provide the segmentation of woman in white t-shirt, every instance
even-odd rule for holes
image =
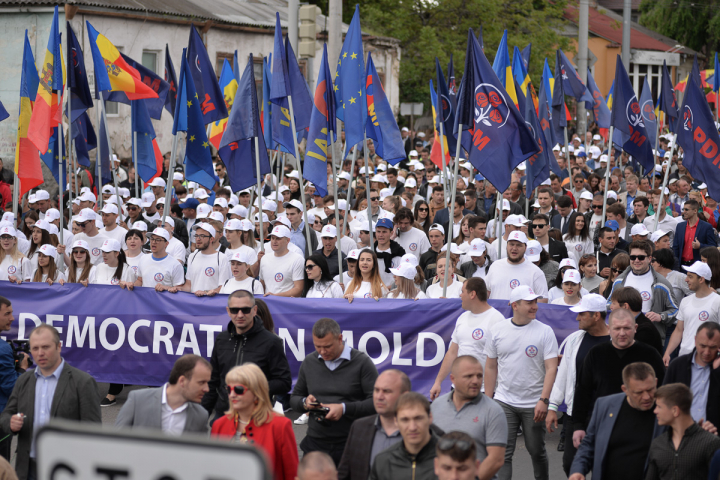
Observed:
[[[231,219],[225,223],[224,228],[225,236],[230,245],[225,251],[229,261],[231,260],[235,253],[245,250],[251,255],[246,259],[249,267],[249,273],[252,277],[259,273],[259,261],[257,252],[253,246],[245,245],[244,238],[246,235],[246,231],[252,232],[251,228],[252,224],[246,220]],[[254,236],[250,235],[254,243]]]
[[[19,251],[18,244],[17,231],[11,226],[5,226],[0,229],[0,280],[11,280],[15,278],[17,283],[29,280],[32,270],[31,263],[28,258]]]
[[[435,283],[427,287],[426,292],[427,297],[435,299],[444,298],[460,298],[460,294],[462,287],[462,283],[458,281],[456,276],[453,272],[448,279],[446,295],[443,297],[444,282],[445,274],[446,254],[442,252],[438,255],[436,270],[438,281]]]
[[[127,264],[125,254],[122,250],[120,242],[115,239],[106,239],[100,248],[104,262],[96,266],[95,278],[92,283],[96,284],[111,285],[115,285],[131,290],[136,286],[142,286],[142,282],[138,281],[137,275],[133,269]]]
[[[36,252],[42,245],[49,244],[57,247],[57,244],[53,243],[50,232],[50,224],[44,220],[38,220],[34,225],[32,229],[32,234],[30,240],[30,247],[27,256],[31,263],[33,270],[37,265],[37,257]],[[60,253],[64,253],[64,245],[60,251]]]
[[[306,298],[343,298],[343,292],[339,284],[333,280],[330,274],[326,259],[320,254],[314,254],[305,259],[305,274],[303,294],[302,296]]]
[[[79,283],[86,287],[91,283],[95,283],[96,267],[91,263],[90,256],[90,248],[86,241],[78,240],[73,243],[71,254],[71,259],[68,271],[67,283]]]
[[[125,239],[126,249],[124,252],[126,262],[136,275],[138,275],[138,268],[140,261],[146,254],[142,251],[146,241],[145,234],[142,230],[133,228],[127,232]]]
[[[364,249],[359,254],[356,272],[352,280],[346,287],[344,297],[352,304],[354,297],[367,298],[372,298],[377,301],[388,294],[388,289],[383,282],[380,276],[378,262],[376,254],[372,250]]]
[[[244,249],[240,249],[230,257],[230,268],[233,278],[228,279],[223,285],[219,287],[216,293],[225,294],[230,294],[239,290],[244,290],[257,295],[264,295],[264,289],[261,282],[248,275],[249,268],[249,264],[255,255],[254,251],[251,253]]]
[[[417,268],[408,262],[403,262],[396,268],[391,268],[390,271],[394,276],[394,281],[396,288],[389,293],[387,298],[394,299],[412,299],[416,300],[428,298],[426,294],[416,287],[415,278],[417,274]]]
[[[41,246],[37,253],[38,257],[38,265],[32,274],[30,280],[32,282],[44,282],[50,285],[56,282],[63,286],[67,278],[65,274],[58,269],[56,264],[58,255],[56,248],[49,244]]]
[[[589,234],[589,230],[584,215],[575,212],[571,217],[568,227],[568,232],[563,239],[568,251],[569,258],[574,259],[576,266],[584,254],[594,254],[594,245],[592,239]]]
[[[552,301],[551,304],[559,305],[574,306],[581,302],[581,283],[582,279],[579,271],[574,269],[568,269],[563,276],[562,288],[564,295]]]
[[[564,296],[563,286],[562,285],[565,273],[570,270],[577,270],[577,263],[571,258],[565,258],[560,262],[558,272],[552,287],[548,292],[548,303],[552,304],[555,300]],[[589,294],[589,291],[580,285],[580,295],[585,295]]]

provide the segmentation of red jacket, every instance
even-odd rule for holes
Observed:
[[[296,440],[290,420],[286,417],[273,414],[273,419],[261,426],[256,426],[252,419],[245,430],[249,443],[259,447],[265,453],[272,468],[275,480],[294,480],[296,475],[299,461]],[[237,425],[232,417],[225,415],[213,423],[210,437],[223,437],[230,438],[234,436],[237,430]]]

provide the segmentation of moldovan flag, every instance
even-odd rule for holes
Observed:
[[[224,101],[227,107],[228,112],[230,112],[238,89],[238,82],[235,78],[233,70],[226,58],[223,64],[219,82],[223,95]],[[224,118],[211,124],[209,141],[219,150],[219,146],[229,118]]]
[[[20,197],[33,188],[43,183],[43,177],[38,148],[28,139],[28,129],[33,109],[33,98],[36,98],[39,82],[39,77],[35,67],[35,62],[29,42],[26,29],[23,57],[20,93],[20,102],[14,172],[20,181]]]
[[[439,133],[437,129],[438,122],[437,121],[437,101],[438,103],[437,95],[433,86],[432,80],[429,80],[433,122],[434,136],[434,141],[431,148],[430,160],[439,168],[442,168],[442,154],[440,146],[440,141],[441,141]],[[445,142],[443,146],[445,155],[445,164],[449,164],[452,159],[448,150],[446,136],[442,139]]]

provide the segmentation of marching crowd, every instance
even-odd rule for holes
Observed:
[[[185,180],[181,166],[150,181],[143,192],[134,192],[135,170],[116,164],[121,184],[97,187],[86,169],[73,173],[62,200],[39,188],[23,201],[17,216],[7,210],[0,224],[0,279],[19,284],[26,282],[101,284],[207,296],[227,295],[229,322],[217,338],[210,362],[191,354],[178,359],[164,387],[132,391],[118,416],[117,427],[151,427],[171,434],[204,433],[233,442],[254,444],[266,454],[275,479],[511,479],[517,437],[523,434],[536,479],[550,478],[545,433],[562,427],[563,469],[570,479],[634,479],[720,479],[720,294],[720,254],[717,234],[720,206],[684,167],[671,134],[661,136],[656,169],[645,173],[625,153],[605,150],[600,135],[574,136],[567,150],[554,147],[560,169],[527,198],[523,163],[515,169],[510,187],[501,194],[468,163],[460,163],[457,177],[432,163],[424,135],[402,129],[408,157],[394,167],[382,161],[369,140],[355,161],[328,163],[328,195],[322,196],[289,165],[264,178],[261,186],[233,193],[222,162],[216,162],[217,183],[210,189]],[[261,297],[270,295],[306,298],[414,299],[460,298],[463,310],[428,398],[413,391],[409,377],[398,369],[379,372],[368,356],[345,343],[337,322],[321,317],[311,330],[315,351],[304,358],[294,387],[282,341],[273,331],[272,315]],[[114,384],[101,400],[93,378],[63,362],[57,330],[43,324],[30,334],[30,350],[37,369],[23,376],[28,361],[21,356],[17,369],[9,346],[0,340],[0,434],[0,453],[9,460],[11,435],[18,435],[17,478],[36,478],[33,432],[54,417],[99,423],[101,406],[113,405],[123,386]],[[578,329],[559,345],[553,328],[536,320],[539,302],[565,306],[577,315]],[[276,401],[303,415],[295,422],[308,424],[300,461],[291,422],[274,406]],[[11,302],[0,296],[0,330],[9,330],[13,319]],[[488,299],[505,300],[513,307],[510,319],[488,304]],[[442,386],[448,376],[454,388],[444,394]]]

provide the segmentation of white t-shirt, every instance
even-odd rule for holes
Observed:
[[[683,299],[679,307],[679,311],[677,315],[677,321],[684,321],[684,327],[682,339],[680,346],[680,355],[690,354],[695,346],[695,336],[700,325],[707,321],[712,321],[716,323],[720,323],[720,295],[714,292],[704,298],[698,298],[693,294]]]
[[[485,278],[491,299],[499,299],[508,300],[513,289],[521,285],[527,285],[531,287],[536,294],[544,297],[548,297],[548,291],[546,279],[541,269],[526,259],[521,264],[510,264],[506,258],[493,262]]]
[[[239,248],[235,249],[226,249],[225,251],[228,261],[228,265],[231,259],[234,254],[242,251],[246,251],[250,258],[248,266],[254,265],[257,261],[257,253],[254,249],[250,247],[242,244]]]
[[[372,295],[371,282],[362,281],[359,289],[354,292],[349,291],[349,286],[350,282],[346,283],[345,286],[346,287],[345,292],[347,294],[351,293],[355,298],[373,298]],[[382,290],[382,297],[386,297],[389,291],[387,288],[383,287]]]
[[[547,297],[550,304],[555,304],[555,301],[564,297],[564,292],[561,288],[557,287],[553,287],[549,289]],[[580,292],[581,296],[589,295],[589,291],[582,287],[581,286]],[[565,303],[561,303],[562,306]]]
[[[173,257],[183,265],[185,265],[186,257],[187,250],[183,243],[175,237],[171,236],[170,241],[165,251]]]
[[[304,253],[298,246],[291,242],[288,245],[288,250],[291,252],[301,256],[304,258]],[[264,248],[267,256],[273,252],[271,246],[271,242],[266,242]],[[260,245],[258,242],[255,249],[256,253],[260,251]]]
[[[357,243],[351,237],[347,236],[343,236],[340,242],[340,249],[346,257],[350,251],[357,248]]]
[[[498,377],[494,399],[518,408],[531,408],[535,406],[541,396],[546,371],[544,361],[558,356],[558,346],[556,338],[551,328],[537,320],[532,320],[528,325],[520,326],[513,323],[511,319],[506,319],[492,326],[485,348],[486,358],[496,358],[498,363]]]
[[[23,256],[16,260],[9,255],[6,254],[2,262],[0,262],[0,280],[8,281],[10,276],[14,276],[23,281],[29,281],[32,277],[34,270],[34,268],[31,262],[27,257]],[[34,256],[37,258],[37,254]]]
[[[101,228],[100,232],[110,238],[116,239],[121,245],[122,249],[126,249],[125,238],[128,231],[125,228],[118,226],[111,231],[109,231],[105,228]]]
[[[196,250],[188,259],[186,279],[191,281],[191,292],[212,290],[223,284],[231,277],[231,273],[227,256],[219,252],[214,252],[208,255]]]
[[[347,271],[346,270],[343,274],[342,283],[340,280],[340,276],[338,275],[334,276],[333,280],[336,282],[341,283],[346,287],[347,287],[352,279],[349,275]]]
[[[142,286],[153,288],[159,283],[168,287],[179,286],[183,285],[185,281],[183,267],[175,258],[168,254],[161,259],[157,259],[151,254],[143,256],[140,260],[138,267],[138,277],[142,279]]]
[[[139,278],[139,264],[141,260],[146,254],[142,252],[140,252],[137,256],[133,257],[131,257],[127,256],[127,251],[126,254],[126,261],[127,263]]]
[[[261,259],[260,266],[259,279],[264,282],[266,293],[280,293],[288,291],[295,287],[294,281],[304,281],[304,257],[291,251],[280,257],[276,256],[275,252],[266,250],[266,255]]]
[[[224,283],[219,293],[222,294],[230,294],[236,291],[241,290],[247,291],[252,293],[255,295],[264,295],[264,290],[261,282],[251,277],[248,277],[238,282],[235,278],[231,278]]]
[[[422,254],[423,254],[431,247],[427,235],[421,230],[413,227],[407,232],[401,232],[395,241],[403,247],[407,253],[411,253],[419,259]]]
[[[66,282],[67,281],[67,277],[65,273],[60,271],[56,269],[55,277],[54,277],[53,281],[56,282],[62,280]],[[47,279],[47,274],[43,273],[40,282],[45,282]],[[30,279],[27,281],[31,281],[34,277],[37,270],[33,270],[31,274]]]
[[[594,238],[595,231],[602,225],[602,221],[603,219],[602,215],[598,215],[594,214],[591,217],[588,227],[589,229],[589,234],[591,238]]]
[[[99,249],[108,238],[105,234],[100,232],[94,237],[90,237],[84,233],[80,232],[74,238],[75,241],[82,240],[88,243],[90,250],[90,260],[93,265],[98,265],[103,262],[102,251]],[[67,252],[70,257],[72,252]]]
[[[88,284],[92,284],[96,283],[95,278],[96,280],[96,266],[92,266],[90,270],[89,274],[87,278],[88,282]],[[79,283],[79,279],[81,278],[83,270],[83,268],[79,267],[77,269],[76,267],[75,277],[77,282]]]
[[[572,304],[566,302],[565,300],[564,293],[563,296],[559,297],[555,299],[550,302],[551,304],[555,305],[574,306],[581,302],[579,302]]]
[[[584,240],[579,236],[577,236],[570,239],[565,239],[564,242],[567,248],[569,258],[573,259],[578,266],[583,255],[588,254],[594,254],[594,245],[591,237]]]
[[[498,245],[502,244],[501,245],[500,258],[507,258],[507,241],[501,236],[499,242],[497,239],[492,243],[486,247],[487,255],[494,263],[498,258]]]
[[[110,267],[105,262],[95,267],[96,271],[95,275],[95,279],[92,283],[96,284],[111,285],[119,285],[119,281],[113,277],[117,267]],[[134,283],[137,279],[137,275],[134,269],[128,265],[125,265],[122,272],[120,281]]]
[[[428,299],[428,297],[425,293],[418,289],[418,292],[414,298],[416,300],[424,299]],[[392,299],[405,299],[405,298],[404,294],[400,292],[397,297],[392,297],[392,293],[388,293],[387,297],[385,298]]]
[[[426,290],[426,294],[428,298],[435,299],[440,299],[443,295],[443,288],[444,280],[438,280],[438,282],[428,286]],[[463,283],[459,281],[455,275],[453,277],[454,281],[447,286],[446,298],[460,298],[460,294],[462,290]]]
[[[496,324],[505,320],[503,315],[497,310],[491,307],[489,310],[479,314],[474,314],[470,311],[466,311],[458,317],[456,324],[451,337],[452,342],[458,345],[458,356],[470,355],[479,360],[484,370],[486,360],[485,345],[492,327]]]
[[[337,282],[334,281],[329,284],[327,283],[318,284],[316,281],[307,293],[306,298],[343,298],[344,294],[340,286]]]
[[[652,303],[652,298],[653,288],[652,290],[653,278],[652,272],[650,269],[645,274],[638,276],[631,271],[627,275],[624,287],[633,287],[640,293],[643,301],[642,306],[642,312],[646,313],[651,311]]]

